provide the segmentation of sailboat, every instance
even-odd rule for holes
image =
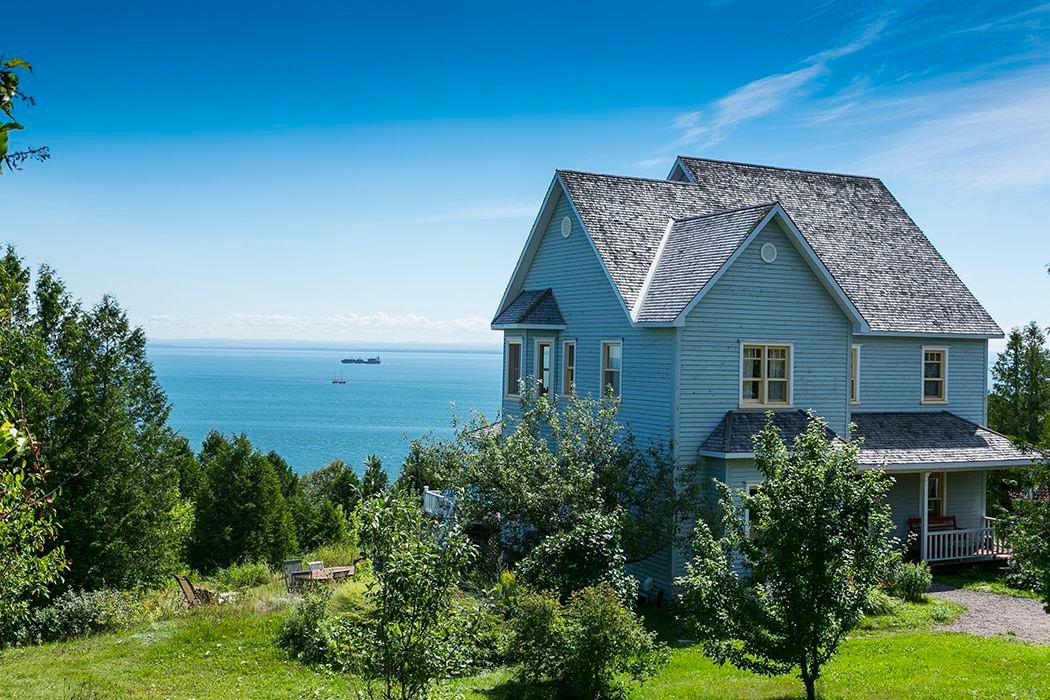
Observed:
[[[346,384],[347,382],[343,377],[343,375],[341,370],[337,376],[333,375],[332,384]]]

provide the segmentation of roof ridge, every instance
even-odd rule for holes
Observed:
[[[635,176],[623,175],[560,168],[555,170],[556,175],[562,173],[600,177],[614,179],[637,181],[688,187],[697,187],[696,183],[690,182],[668,180],[660,178],[650,178]]]
[[[743,166],[747,167],[788,172],[805,173],[819,175],[826,175],[838,177],[869,180],[881,183],[881,179],[874,176],[850,174],[837,172],[788,167],[728,160],[708,158],[684,155],[679,154],[676,158],[705,162]]]
[[[777,199],[769,202],[753,205],[746,206],[715,212],[708,214],[699,215],[676,218],[672,217],[672,222],[677,223],[732,214],[755,209],[769,208],[781,204]]]

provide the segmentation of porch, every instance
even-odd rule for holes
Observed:
[[[896,481],[890,492],[891,511],[897,537],[905,544],[908,557],[935,565],[939,564],[999,560],[1005,560],[1011,555],[995,519],[986,515],[987,470],[962,471],[892,473]]]

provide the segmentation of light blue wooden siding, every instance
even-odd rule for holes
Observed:
[[[985,424],[985,414],[987,363],[987,340],[948,340],[933,338],[896,338],[872,336],[854,336],[854,342],[860,345],[860,404],[852,407],[852,412],[890,412],[949,411],[975,423]],[[922,346],[948,347],[947,386],[947,404],[925,405],[921,403]]]
[[[681,459],[694,459],[699,448],[728,410],[738,408],[740,395],[740,341],[793,342],[793,385],[794,407],[805,410],[812,409],[825,418],[836,433],[846,430],[847,418],[850,330],[847,318],[777,224],[772,222],[749,246],[687,317],[681,340],[679,442]],[[779,252],[774,264],[763,263],[759,255],[762,244],[774,242]]]
[[[899,539],[903,545],[907,546],[908,532],[908,519],[921,516],[919,487],[920,483],[918,474],[912,473],[908,474],[894,474],[895,483],[889,490],[888,496],[893,524],[891,536]]]
[[[601,392],[601,343],[605,340],[621,340],[623,344],[622,399],[619,414],[620,421],[634,432],[643,448],[653,440],[668,441],[672,426],[674,329],[633,328],[593,248],[564,195],[559,193],[559,200],[525,278],[524,290],[552,288],[566,324],[564,331],[506,331],[505,335],[525,336],[525,375],[535,375],[535,338],[555,337],[553,370],[555,391],[562,392],[562,340],[576,340],[576,386],[578,394],[598,397]],[[561,235],[561,220],[567,216],[574,222],[572,232],[567,239]],[[516,401],[504,401],[505,415],[517,415]]]
[[[985,489],[985,472],[979,471],[960,472],[948,473],[946,479],[946,490],[945,513],[956,517],[957,526],[962,529],[984,527]]]

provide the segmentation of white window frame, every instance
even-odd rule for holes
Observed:
[[[947,471],[941,471],[937,472],[929,472],[925,474],[927,479],[935,476],[939,478],[940,490],[940,495],[937,497],[940,502],[940,516],[935,515],[931,517],[943,517],[948,514],[947,505]],[[930,499],[933,498],[929,489],[927,489],[927,503],[925,504],[927,515],[929,512],[929,507]]]
[[[738,350],[739,357],[738,372],[738,406],[743,409],[750,408],[792,408],[794,404],[793,394],[794,390],[795,343],[791,341],[740,340]],[[745,401],[743,394],[743,384],[744,350],[745,346],[758,346],[763,347],[763,387],[767,380],[768,367],[765,349],[772,347],[788,349],[787,366],[787,403],[779,402],[773,403],[765,402]],[[763,396],[767,395],[764,388]]]
[[[519,358],[518,367],[518,375],[519,383],[524,377],[524,365],[525,361],[524,344],[524,338],[521,336],[509,336],[505,338],[504,347],[504,371],[503,384],[504,398],[508,400],[521,400],[520,385],[513,388],[514,393],[510,392],[509,377],[510,364],[509,351],[509,345],[518,345]]]
[[[601,341],[600,350],[599,397],[617,400],[622,400],[624,391],[623,382],[624,377],[623,366],[624,359],[623,348],[623,339],[610,339]],[[604,380],[607,369],[606,366],[606,346],[618,345],[620,347],[621,361],[621,366],[619,370],[613,370],[619,372],[619,379],[618,392],[615,396],[607,397],[604,392],[606,384]]]
[[[546,396],[554,396],[555,370],[554,354],[555,344],[555,338],[551,337],[543,337],[534,339],[534,355],[535,387],[537,396],[543,395],[540,390],[541,382],[541,371],[540,362],[541,358],[539,350],[541,345],[547,345],[549,349],[550,366],[548,370],[549,379]]]
[[[561,372],[561,395],[569,395],[574,393],[574,387],[576,383],[576,368],[577,354],[576,352],[577,344],[575,339],[567,339],[562,341]],[[571,382],[567,381],[567,373],[570,367],[568,363],[568,348],[573,347],[573,361],[571,366],[573,377]]]
[[[860,405],[861,401],[860,392],[860,374],[861,344],[852,344],[850,354],[850,405],[855,406]]]
[[[925,405],[943,405],[948,404],[948,380],[949,358],[949,348],[945,346],[925,346],[921,346],[920,379],[920,404]],[[925,356],[927,352],[938,352],[942,353],[942,375],[940,380],[942,383],[942,396],[939,398],[927,398],[925,394],[925,383],[927,379],[925,376],[925,368],[926,360]]]

